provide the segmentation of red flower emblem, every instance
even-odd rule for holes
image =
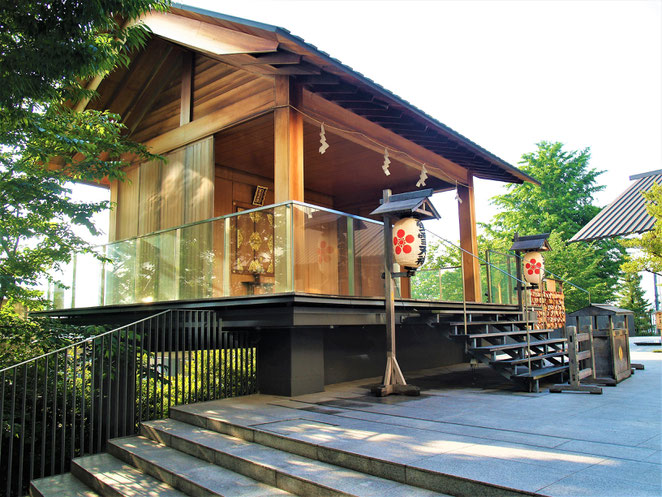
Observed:
[[[327,245],[326,241],[321,241],[319,246],[317,250],[318,256],[318,261],[320,264],[324,262],[330,262],[330,256],[333,252],[333,248],[329,245]]]
[[[411,253],[412,249],[411,243],[412,244],[416,238],[410,234],[406,234],[403,229],[399,229],[396,234],[393,240],[396,256],[403,252],[407,254]]]
[[[526,263],[525,267],[529,275],[538,274],[540,274],[542,266],[542,262],[540,261],[536,261],[536,259],[531,259]]]

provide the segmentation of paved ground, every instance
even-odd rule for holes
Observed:
[[[526,491],[552,496],[572,496],[629,497],[662,495],[662,353],[652,353],[655,348],[632,345],[632,361],[645,364],[646,368],[614,387],[605,387],[602,395],[572,393],[550,394],[545,387],[538,394],[515,391],[489,370],[478,370],[475,375],[455,368],[422,372],[409,376],[409,382],[423,387],[421,397],[393,396],[381,399],[370,396],[367,389],[376,379],[329,386],[324,393],[287,398],[260,395],[226,401],[188,406],[196,410],[210,410],[230,421],[370,456]]]

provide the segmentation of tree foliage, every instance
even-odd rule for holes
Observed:
[[[489,225],[484,225],[486,236],[492,245],[503,248],[510,245],[515,233],[525,235],[551,233],[549,240],[552,251],[545,254],[545,264],[548,271],[590,292],[592,302],[609,302],[615,300],[620,267],[624,254],[622,247],[616,242],[608,240],[590,243],[580,242],[568,243],[569,239],[599,212],[600,208],[592,204],[594,195],[604,188],[596,182],[601,172],[589,167],[590,155],[589,149],[577,151],[564,151],[562,143],[539,142],[537,151],[522,155],[521,170],[538,180],[539,186],[530,183],[508,185],[508,193],[494,197],[491,202],[500,209]],[[571,312],[588,304],[587,293],[565,284],[566,309]]]
[[[6,297],[30,304],[37,296],[33,285],[52,267],[69,261],[72,253],[90,251],[90,246],[74,233],[73,225],[83,226],[95,235],[96,230],[90,221],[91,215],[108,207],[104,202],[83,203],[71,201],[67,181],[97,182],[104,178],[121,179],[128,160],[146,160],[151,158],[145,148],[127,139],[120,116],[92,110],[77,112],[72,108],[78,100],[93,96],[94,91],[86,88],[86,82],[95,76],[106,74],[119,64],[128,64],[130,51],[144,44],[147,34],[143,26],[125,23],[151,8],[164,9],[168,4],[163,0],[113,0],[52,2],[31,0],[0,9],[0,73],[3,83],[0,87],[0,306]]]
[[[528,183],[508,185],[509,193],[493,197],[492,202],[499,210],[485,230],[493,238],[501,239],[511,237],[518,231],[522,234],[545,233],[555,231],[561,234],[564,240],[570,238],[599,212],[600,208],[593,205],[593,196],[605,187],[597,184],[597,178],[602,172],[589,168],[590,154],[589,149],[577,151],[565,151],[562,144],[543,141],[537,144],[538,148],[535,152],[524,154],[520,163],[520,169],[538,181],[539,185]]]
[[[642,277],[637,273],[630,273],[626,272],[622,280],[617,305],[622,308],[630,310],[634,312],[634,322],[636,334],[640,335],[649,332],[651,326],[650,315],[651,308],[649,303],[645,298],[643,289],[641,287],[641,281]]]
[[[626,272],[631,273],[642,271],[648,271],[656,273],[662,273],[662,225],[659,221],[662,217],[662,185],[653,184],[649,191],[642,193],[646,201],[646,207],[648,214],[655,218],[656,222],[652,230],[644,233],[639,237],[626,240],[622,242],[624,246],[635,250],[624,264],[623,268]]]

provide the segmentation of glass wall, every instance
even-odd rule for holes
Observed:
[[[289,202],[241,212],[108,244],[97,248],[98,258],[91,255],[78,255],[64,270],[60,279],[64,287],[51,288],[50,296],[55,308],[73,308],[265,295],[294,292],[335,296],[384,297],[383,254],[384,247],[382,223],[298,202]],[[462,301],[462,270],[459,265],[440,269],[419,270],[411,280],[409,287],[411,294],[401,295],[400,280],[396,280],[396,296],[435,301]],[[490,295],[484,301],[499,303],[512,303],[516,300],[513,291],[514,279],[506,274],[515,272],[514,264],[509,258],[492,255],[491,265],[481,264],[483,292]]]

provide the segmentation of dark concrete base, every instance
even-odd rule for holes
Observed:
[[[383,375],[386,361],[386,334],[384,326],[345,326],[330,328],[307,328],[299,327],[280,330],[261,330],[258,350],[258,377],[260,393],[276,395],[293,396],[323,391],[325,385]],[[406,375],[406,371],[438,367],[464,362],[464,353],[461,343],[444,337],[441,329],[418,325],[397,327],[396,332],[398,361]]]
[[[324,391],[324,372],[323,331],[319,329],[297,329],[272,330],[261,333],[258,349],[258,381],[260,393],[276,395],[293,396]]]

